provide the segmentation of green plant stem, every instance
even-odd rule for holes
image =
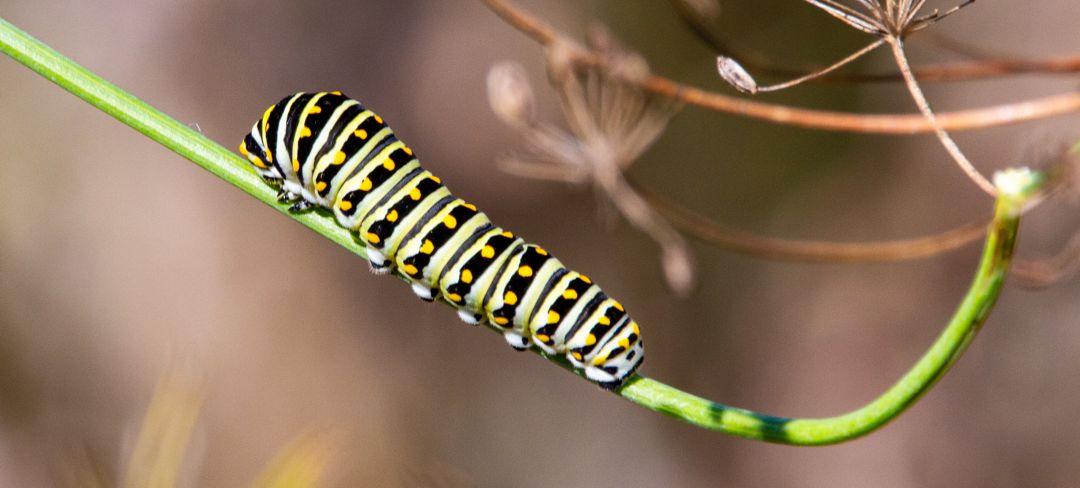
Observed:
[[[881,396],[862,408],[841,416],[821,419],[787,419],[722,405],[693,395],[640,375],[631,378],[618,392],[623,397],[646,408],[667,414],[698,426],[740,436],[780,443],[809,445],[841,442],[866,434],[896,417],[931,387],[958,358],[986,318],[1000,291],[1013,250],[1021,207],[1034,190],[1035,185],[1020,194],[1004,193],[998,200],[994,217],[975,279],[951,321],[931,348],[900,381]],[[276,201],[274,192],[257,177],[240,157],[97,76],[0,18],[0,50],[65,89],[230,183],[353,252],[366,258],[363,246],[346,230],[336,225],[332,217],[318,213],[293,214]],[[570,370],[565,359],[544,356]]]
[[[184,124],[172,118],[86,69],[4,20],[0,17],[0,51],[33,70],[66,90],[231,184],[351,251],[366,259],[366,252],[362,244],[355,241],[350,233],[336,224],[333,220],[314,213],[293,214],[287,211],[288,206],[277,203],[276,192],[268,187],[249,167],[248,163],[235,154]],[[242,136],[246,128],[238,130],[238,136]]]
[[[832,444],[855,438],[873,431],[899,415],[932,387],[961,355],[980,328],[996,301],[1007,273],[1015,242],[1022,201],[1005,197],[998,201],[976,276],[963,300],[949,323],[930,348],[902,378],[883,394],[868,404],[847,414],[819,419],[791,419],[771,416],[718,404],[709,400],[686,394],[647,378],[632,379],[619,393],[636,404],[665,413],[695,425],[736,435],[775,442],[804,445]]]

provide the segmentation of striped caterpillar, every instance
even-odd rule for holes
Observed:
[[[473,205],[451,195],[440,179],[421,167],[412,150],[400,141],[378,115],[339,92],[295,93],[267,109],[240,145],[240,151],[269,185],[278,190],[278,201],[293,203],[289,211],[300,212],[319,206],[331,210],[340,226],[352,231],[364,244],[374,273],[394,272],[405,278],[423,301],[442,299],[454,307],[466,324],[486,323],[501,332],[512,347],[522,351],[534,345],[550,355],[562,355],[590,380],[610,390],[619,387],[640,365],[645,354],[638,326],[617,301],[607,296],[586,275],[570,270],[545,250],[497,226]]]

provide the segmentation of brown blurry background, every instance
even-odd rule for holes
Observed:
[[[611,396],[531,354],[515,353],[495,334],[463,326],[447,307],[422,304],[399,281],[369,275],[366,263],[71,96],[6,57],[0,60],[0,486],[53,486],[68,465],[88,460],[109,479],[118,479],[159,376],[178,365],[204,378],[204,410],[186,461],[187,486],[248,486],[281,447],[312,427],[333,430],[340,441],[329,479],[332,486],[1067,486],[1080,476],[1080,278],[1037,293],[1011,285],[971,350],[931,394],[893,424],[861,440],[828,448],[798,448],[763,444],[696,429]],[[231,148],[266,106],[298,90],[342,90],[380,112],[456,193],[475,202],[500,224],[550,248],[567,264],[586,272],[629,307],[643,327],[649,354],[642,373],[720,402],[786,416],[828,416],[859,406],[889,387],[925,349],[950,315],[974,270],[978,245],[922,261],[877,265],[815,265],[766,262],[695,244],[699,283],[687,300],[676,299],[662,284],[655,243],[623,223],[606,225],[592,192],[500,174],[493,160],[521,142],[490,113],[483,83],[492,63],[512,59],[526,64],[539,94],[543,119],[561,118],[545,82],[540,49],[474,1],[322,1],[292,2],[0,0],[0,15],[103,76]],[[986,216],[991,202],[954,167],[932,137],[854,136],[780,127],[689,107],[630,172],[651,187],[722,222],[776,236],[841,240],[891,239],[930,234]],[[712,58],[661,0],[575,2],[530,0],[522,4],[576,37],[596,19],[645,55],[656,72],[700,86],[726,91],[715,77]],[[799,1],[770,0],[754,2],[722,1],[720,26],[730,42],[788,65],[831,62],[867,40]],[[1031,0],[1023,2],[980,2],[934,30],[992,49],[1033,57],[1080,52],[1080,11],[1072,0]],[[1074,116],[956,136],[983,171],[1035,161],[1080,137],[1080,117]],[[1027,76],[1002,81],[927,85],[938,110],[989,105],[1073,89],[1077,78]],[[899,85],[801,87],[766,99],[805,106],[867,112],[913,111],[912,103]],[[1043,206],[1023,224],[1021,255],[1036,256],[1056,251],[1080,224],[1073,205]],[[914,40],[910,53],[916,64],[950,59],[940,50]],[[877,71],[892,66],[884,50],[859,67]]]

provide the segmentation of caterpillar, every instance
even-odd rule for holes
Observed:
[[[543,249],[495,225],[473,205],[452,195],[439,178],[422,168],[413,150],[398,139],[383,119],[360,103],[336,91],[292,94],[264,111],[238,148],[266,183],[277,190],[280,203],[291,203],[290,212],[301,212],[318,207],[330,209],[339,225],[351,231],[365,246],[372,271],[378,274],[394,272],[410,283],[415,294],[424,301],[444,300],[456,309],[461,319],[470,324],[485,323],[501,332],[512,347],[522,351],[534,345],[549,355],[562,355],[588,379],[605,388],[614,390],[639,368],[645,354],[639,328],[619,302],[609,297],[585,275],[569,269]]]

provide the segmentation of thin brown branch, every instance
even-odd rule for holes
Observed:
[[[934,127],[934,131],[940,142],[964,173],[985,192],[996,197],[997,191],[994,185],[978,171],[952,138],[940,125],[937,118],[917,81],[913,75],[902,45],[903,41],[898,37],[891,36],[886,38],[891,48],[896,62],[905,79],[905,83],[911,95],[919,110]]]
[[[803,240],[791,240],[764,236],[717,223],[640,186],[631,180],[631,184],[647,199],[657,212],[686,234],[707,244],[735,252],[769,259],[801,262],[864,263],[908,260],[932,256],[961,247],[979,239],[986,231],[989,219],[964,225],[944,232],[924,237],[900,240],[853,243]]]
[[[695,88],[652,73],[639,78],[625,78],[624,80],[650,92],[704,108],[776,123],[824,130],[889,134],[913,134],[934,132],[934,126],[920,114],[878,114],[868,115],[797,108],[748,100]],[[943,129],[951,131],[965,131],[1035,120],[1080,111],[1080,93],[1066,93],[997,106],[938,114],[937,119]],[[548,46],[562,38],[553,28],[503,0],[481,0],[494,12],[514,27],[544,46]],[[581,65],[610,68],[608,61],[580,48],[574,54],[575,61]]]
[[[924,65],[913,72],[921,82],[963,81],[1029,74],[1074,74],[1080,71],[1080,55],[1067,55],[1040,59],[997,59]],[[876,73],[874,74],[843,74],[826,76],[822,80],[853,82],[890,82],[901,81],[900,73]]]

